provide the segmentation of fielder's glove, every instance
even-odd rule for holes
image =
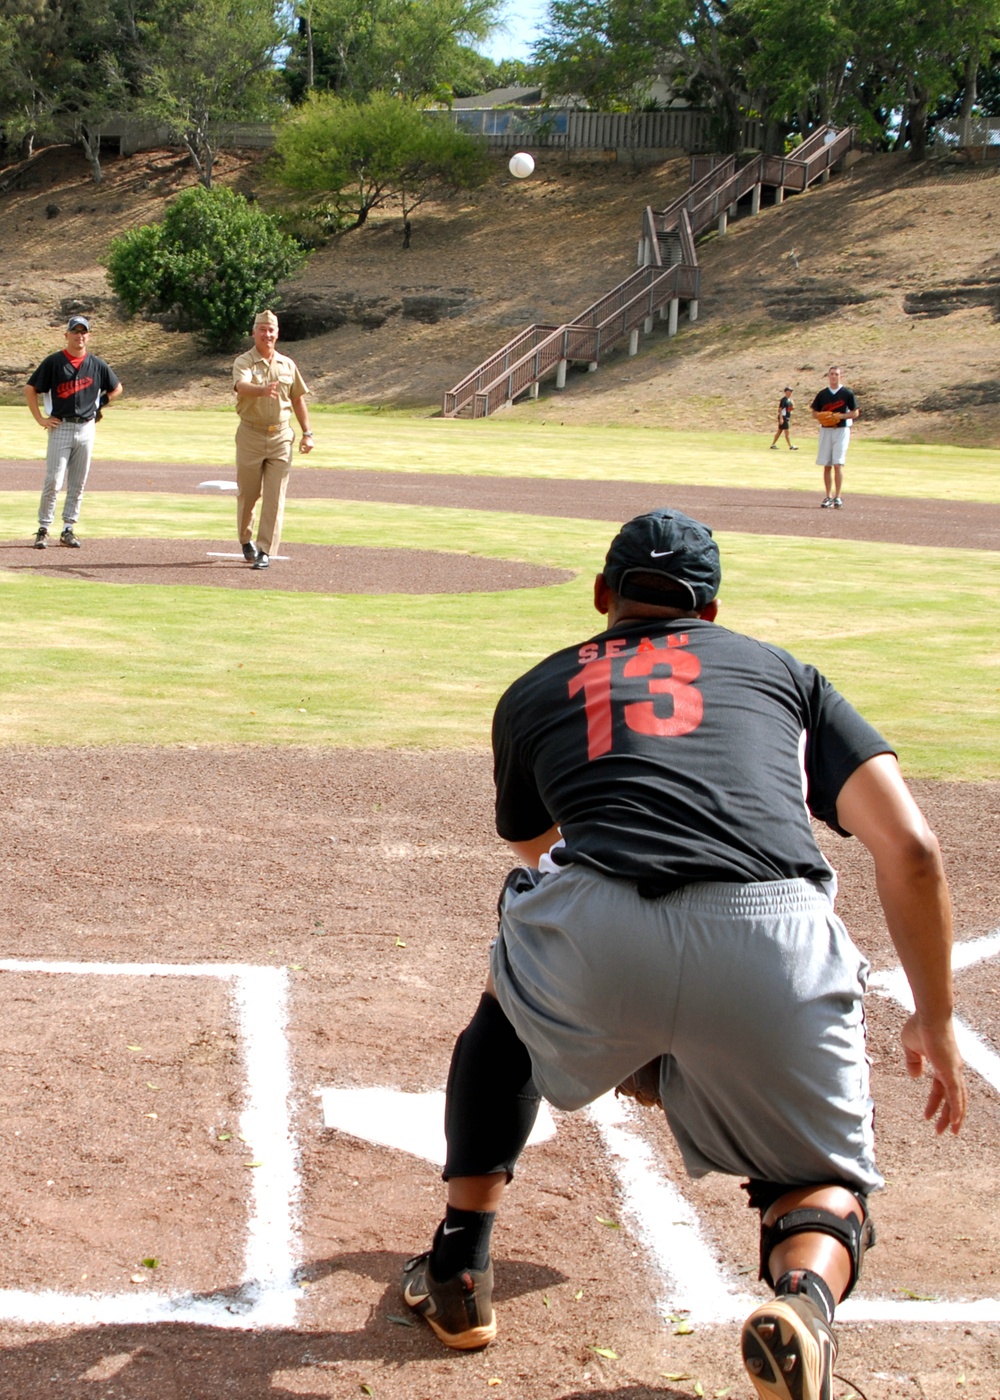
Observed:
[[[660,1093],[660,1078],[661,1058],[657,1057],[636,1071],[615,1088],[616,1097],[632,1098],[643,1107],[654,1107],[663,1108]]]
[[[840,413],[831,411],[821,411],[818,415],[818,420],[821,426],[831,428],[840,427],[843,421],[843,417]]]

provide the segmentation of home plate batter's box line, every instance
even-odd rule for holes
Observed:
[[[39,961],[0,959],[0,972],[79,976],[213,978],[231,983],[245,1076],[246,1104],[240,1119],[240,1135],[253,1159],[261,1164],[246,1174],[251,1188],[244,1275],[235,1291],[216,1294],[76,1294],[53,1291],[0,1290],[0,1319],[24,1324],[85,1326],[183,1322],[237,1329],[289,1326],[294,1322],[299,1291],[294,1278],[297,1244],[294,1212],[300,1193],[297,1146],[290,1125],[291,1076],[288,1035],[288,975],[286,969],[234,964],[142,964]]]

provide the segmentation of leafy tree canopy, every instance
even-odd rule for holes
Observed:
[[[297,26],[286,68],[288,89],[293,101],[299,101],[312,87],[360,102],[378,91],[414,98],[427,96],[459,79],[470,63],[471,46],[486,39],[496,28],[500,0],[297,0]]]
[[[372,209],[399,200],[405,215],[436,190],[474,187],[486,180],[490,167],[484,146],[446,121],[424,112],[417,104],[383,92],[360,102],[327,94],[315,94],[281,127],[277,139],[281,181],[289,190],[330,201],[340,222],[361,226]]]

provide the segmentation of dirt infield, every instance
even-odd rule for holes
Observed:
[[[223,1325],[78,1325],[70,1329],[3,1324],[2,1397],[355,1396],[465,1400],[471,1395],[697,1399],[693,1387],[750,1400],[730,1326],[681,1329],[658,1306],[671,1293],[630,1225],[602,1133],[586,1114],[558,1115],[556,1139],[528,1150],[496,1237],[501,1336],[484,1355],[452,1357],[402,1317],[396,1282],[403,1256],[424,1246],[439,1214],[437,1169],[416,1157],[325,1129],[316,1090],[380,1086],[411,1093],[442,1089],[453,1037],[476,1005],[506,854],[491,832],[488,755],[189,749],[2,752],[7,947],[12,958],[140,965],[123,978],[8,970],[4,974],[4,1130],[8,1160],[0,1225],[5,1289],[54,1289],[88,1305],[88,1297],[217,1292],[238,1316],[250,1194],[269,1152],[240,1139],[245,1093],[235,1014],[219,988],[201,978],[155,976],[144,964],[291,967],[288,1014],[294,1130],[302,1175],[295,1249],[300,1287],[294,1324],[233,1337]],[[869,1257],[859,1297],[919,1308],[918,1299],[998,1298],[998,1096],[973,1074],[971,1119],[962,1139],[939,1141],[921,1120],[922,1091],[905,1081],[895,1043],[902,1011],[875,994],[868,1008],[881,1164],[890,1184],[876,1205],[882,1243]],[[1000,1358],[997,1326],[973,1321],[844,1323],[839,1369],[873,1400],[961,1395],[997,1396]],[[973,939],[1000,925],[1000,894],[989,872],[1000,832],[1000,786],[916,785],[945,845],[961,938]],[[755,1228],[733,1181],[686,1182],[659,1117],[634,1113],[630,1121],[658,1170],[674,1179],[731,1279],[752,1293]],[[821,842],[841,873],[841,911],[878,972],[894,964],[863,851],[824,832]],[[995,1048],[1000,1037],[997,961],[989,960],[958,977],[959,1014]]]
[[[730,1324],[688,1321],[631,1213],[609,1130],[589,1114],[556,1115],[556,1136],[527,1152],[496,1234],[500,1337],[484,1354],[449,1355],[403,1313],[397,1283],[404,1256],[426,1246],[441,1209],[437,1167],[422,1157],[326,1126],[319,1090],[384,1088],[409,1096],[442,1089],[454,1036],[474,1009],[495,924],[495,894],[510,859],[493,834],[488,754],[178,748],[0,751],[5,956],[0,983],[4,1023],[1,1127],[8,1160],[0,1219],[1,1400],[206,1400],[284,1396],[448,1400],[495,1395],[520,1400],[753,1400]],[[923,1091],[905,1079],[896,1044],[902,1009],[875,989],[868,1009],[880,1162],[889,1184],[875,1203],[881,1243],[867,1259],[854,1320],[842,1323],[837,1400],[861,1390],[869,1400],[996,1400],[1000,1395],[999,1097],[979,1073],[971,1074],[971,1120],[959,1140],[938,1140],[921,1118]],[[619,1128],[646,1152],[646,1176],[674,1182],[679,1194],[661,1221],[713,1249],[723,1286],[755,1295],[756,1228],[733,1181],[686,1182],[662,1120],[630,1109]],[[953,888],[958,938],[969,944],[1000,927],[1000,892],[993,871],[1000,832],[1000,784],[914,784],[941,839]],[[822,830],[818,838],[841,877],[839,909],[879,976],[895,967],[865,851]],[[1000,960],[991,952],[957,976],[958,1013],[988,1051],[1000,1052]],[[244,1283],[256,1229],[281,1263],[280,1211],[289,1198],[294,1284],[275,1286],[275,1317],[241,1331],[255,1302]],[[273,1010],[287,1048],[290,1120],[248,1130],[247,1109],[281,1069],[277,1035],[266,1039]],[[123,541],[87,541],[85,551],[24,555],[24,567],[91,569]],[[584,484],[545,482],[545,514],[589,514]],[[349,552],[294,545],[294,558],[340,578],[328,557]],[[199,579],[254,572],[233,562],[191,565]],[[910,503],[895,501],[892,522],[914,543]],[[0,565],[19,567],[23,545],[3,545]],[[115,581],[149,578],[133,557]],[[674,1261],[684,1288],[695,1243]],[[175,582],[182,563],[153,559]],[[170,1298],[190,1308],[172,1320]]]

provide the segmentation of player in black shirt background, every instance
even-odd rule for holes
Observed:
[[[812,415],[820,425],[816,463],[823,467],[825,492],[821,507],[839,509],[843,506],[842,492],[843,472],[850,439],[851,424],[861,415],[853,391],[843,385],[840,366],[834,365],[828,369],[828,387],[820,390],[811,403]]]
[[[810,814],[865,844],[874,861],[880,901],[917,1008],[901,1032],[907,1070],[932,1075],[924,1116],[957,1134],[966,1113],[965,1079],[952,1025],[951,910],[938,843],[906,787],[890,746],[813,667],[716,623],[721,569],[711,530],[679,513],[663,509],[628,521],[612,543],[593,595],[607,629],[542,661],[509,687],[497,706],[493,728],[498,830],[524,864],[506,879],[487,989],[453,1053],[446,1094],[448,1207],[429,1251],[404,1266],[404,1298],[446,1345],[460,1350],[484,1346],[495,1336],[490,1245],[495,1213],[533,1124],[541,1094],[564,1111],[584,1106],[617,1085],[662,1108],[691,1176],[718,1171],[745,1178],[750,1203],[761,1215],[760,1275],[775,1295],[752,1310],[742,1329],[743,1363],[762,1400],[829,1400],[835,1347],[834,1306],[851,1291],[873,1234],[866,1199],[883,1184],[875,1166],[863,1013],[867,964],[834,912],[835,876],[813,839]]]
[[[26,401],[34,419],[48,434],[45,480],[40,500],[35,548],[46,548],[58,497],[65,481],[66,491],[63,508],[63,529],[59,538],[60,545],[72,548],[81,547],[74,531],[91,462],[96,422],[103,408],[122,394],[122,384],[105,361],[89,353],[90,323],[84,316],[71,316],[65,334],[66,348],[45,358],[32,374],[25,387]]]

